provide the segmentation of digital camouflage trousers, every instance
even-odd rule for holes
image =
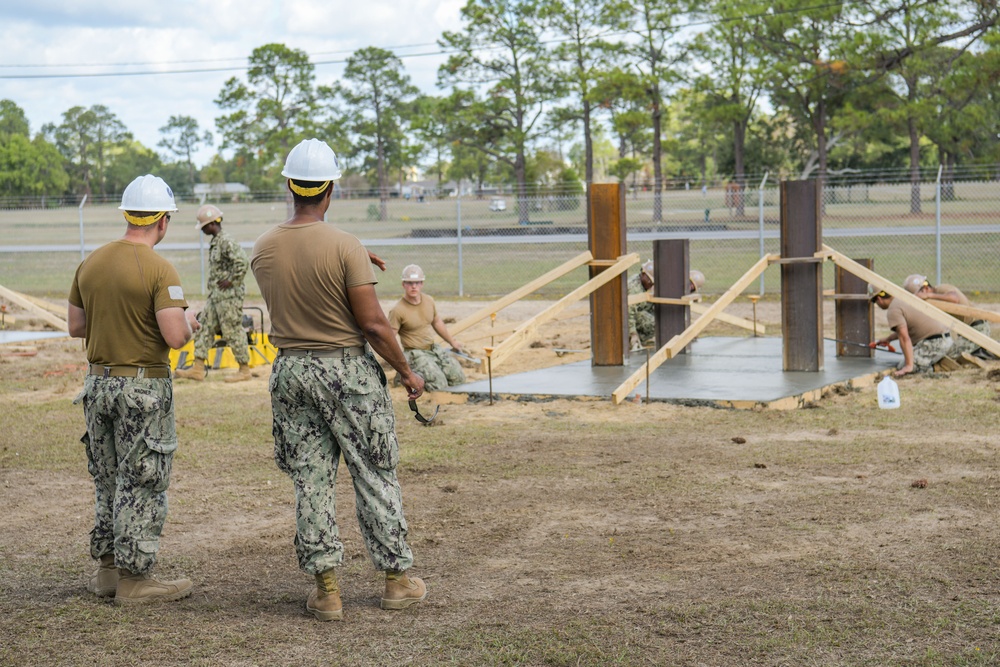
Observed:
[[[384,374],[372,354],[345,358],[316,358],[309,356],[279,356],[274,362],[269,384],[272,407],[276,465],[292,479],[295,493],[296,517],[295,549],[301,570],[314,575],[341,565],[344,549],[336,519],[335,484],[341,455],[352,477],[357,517],[368,553],[377,570],[406,570],[412,565],[412,553],[406,541],[407,529],[396,471],[399,456],[394,414]]]
[[[933,369],[933,365],[949,354],[953,353],[953,343],[951,337],[946,335],[946,336],[929,340],[925,339],[913,346],[914,370],[918,372],[925,372]],[[900,369],[905,363],[905,361],[901,361],[898,366]]]
[[[433,391],[464,383],[466,379],[460,364],[454,356],[444,347],[435,343],[429,350],[409,349],[404,351],[406,359],[412,370],[425,379],[425,390]]]
[[[242,299],[218,299],[210,297],[199,315],[200,329],[195,335],[195,357],[204,360],[208,358],[208,352],[215,343],[215,334],[220,335],[230,348],[237,363],[249,364],[249,354],[246,331],[242,328]]]
[[[90,538],[91,556],[96,559],[113,552],[117,566],[138,573],[148,573],[156,563],[160,535],[167,515],[168,506],[166,492],[169,485],[173,454],[177,447],[171,380],[87,376],[83,390],[74,402],[83,404],[87,430],[81,440],[85,446],[89,471],[95,483],[95,522]]]
[[[979,344],[961,336],[953,333],[952,335],[954,346],[951,355],[959,356],[963,353],[967,352],[971,354],[975,353],[980,350]],[[979,320],[971,327],[989,338],[991,334],[991,330],[989,321],[983,320]]]

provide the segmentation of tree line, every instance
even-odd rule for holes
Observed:
[[[274,190],[285,154],[304,137],[321,136],[337,150],[345,165],[344,188],[368,188],[379,195],[383,217],[391,186],[424,172],[434,180],[508,184],[520,195],[614,178],[654,193],[654,222],[661,219],[660,193],[673,182],[703,183],[721,178],[743,188],[750,176],[747,165],[776,175],[823,178],[853,170],[908,169],[915,189],[910,208],[918,213],[920,168],[940,164],[946,175],[963,166],[1000,163],[996,83],[1000,75],[1000,39],[997,0],[850,0],[779,0],[767,3],[750,0],[469,0],[461,10],[462,30],[442,34],[437,42],[447,58],[438,70],[439,95],[423,94],[414,86],[398,55],[378,47],[361,48],[349,57],[340,80],[321,83],[306,51],[268,43],[252,50],[245,75],[227,80],[214,101],[220,110],[212,133],[187,116],[171,116],[161,129],[160,152],[138,143],[107,106],[74,107],[32,136],[23,111],[11,100],[0,100],[0,196],[117,193],[138,173],[159,172],[183,194],[197,183],[242,182],[252,190]],[[219,151],[208,165],[196,169],[191,155],[217,139]]]

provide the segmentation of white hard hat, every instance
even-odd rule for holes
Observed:
[[[197,218],[196,229],[200,230],[207,225],[216,221],[221,221],[223,214],[219,208],[210,204],[206,204],[199,208],[196,216]]]
[[[121,205],[118,210],[126,211],[149,212],[169,212],[177,210],[172,190],[161,178],[148,174],[136,178],[127,186],[123,193]]]
[[[641,265],[641,272],[647,275],[651,279],[653,279],[653,273],[654,265],[652,260],[648,260]]]
[[[402,272],[402,281],[425,281],[425,275],[421,267],[415,264],[412,264],[405,267]]]
[[[333,181],[341,178],[342,174],[338,159],[334,152],[324,141],[316,139],[309,139],[301,142],[290,151],[287,157],[284,168],[281,173],[283,177],[305,181],[320,182]]]
[[[926,276],[918,274],[912,274],[905,279],[903,286],[909,293],[917,294],[922,287],[929,284]]]
[[[696,290],[702,289],[700,288],[704,286],[706,280],[705,275],[700,271],[695,269],[691,269],[689,273],[689,279],[694,285]]]

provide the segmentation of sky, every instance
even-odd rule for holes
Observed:
[[[173,114],[195,117],[201,128],[217,135],[214,119],[222,113],[214,103],[225,82],[234,75],[244,81],[248,57],[254,48],[274,42],[305,51],[313,61],[342,61],[359,48],[375,46],[392,50],[402,59],[405,71],[422,91],[438,94],[435,75],[444,58],[436,42],[443,32],[462,30],[460,11],[466,0],[364,0],[360,3],[341,0],[177,0],[152,2],[140,0],[5,0],[0,7],[0,99],[10,99],[24,109],[34,135],[47,123],[60,123],[64,112],[74,106],[106,105],[140,142],[164,155],[159,131]],[[334,63],[315,66],[316,84],[330,84],[341,76],[343,64]],[[202,148],[194,159],[197,166],[205,166],[218,147]],[[176,70],[222,70],[226,71],[167,73]],[[79,76],[112,73],[116,76]]]

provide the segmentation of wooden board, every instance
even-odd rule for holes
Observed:
[[[449,327],[449,331],[453,337],[484,319],[510,305],[531,293],[578,268],[585,265],[593,259],[592,254],[588,251],[579,255],[479,310]]]
[[[4,287],[0,286],[0,296],[32,313],[36,317],[44,321],[58,331],[68,332],[68,326],[65,319],[61,319],[31,301],[27,296]]]
[[[639,254],[629,254],[621,257],[618,262],[574,290],[551,306],[522,324],[505,340],[494,348],[486,348],[487,354],[482,371],[487,373],[489,364],[496,369],[519,348],[531,340],[540,326],[605,284],[617,277],[639,262]]]

